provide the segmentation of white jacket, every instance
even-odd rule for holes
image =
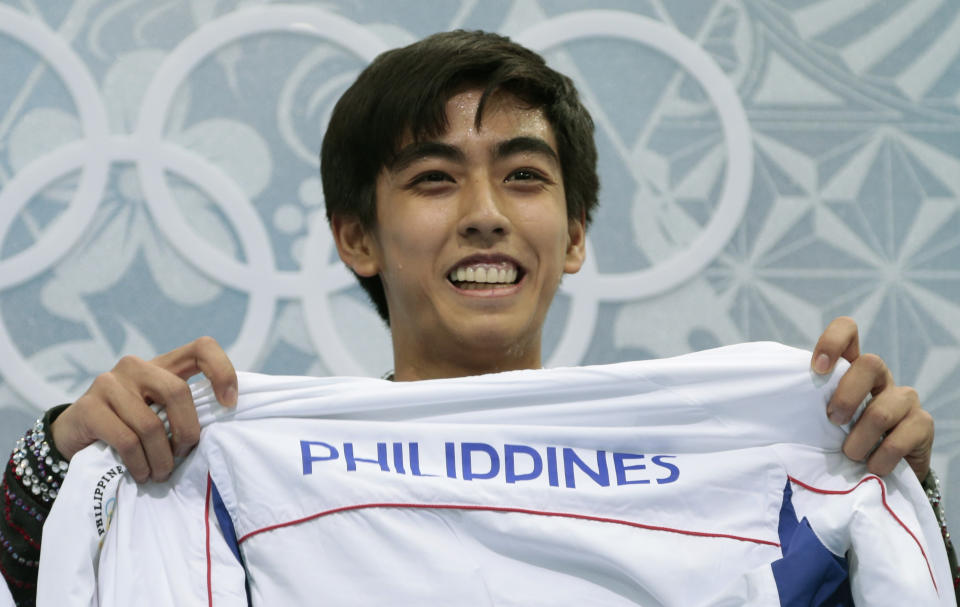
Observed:
[[[14,604],[12,596],[5,582],[0,584],[0,607],[14,607]]]
[[[360,378],[301,378],[240,374],[240,400],[236,411],[221,410],[205,383],[194,390],[204,429],[200,443],[166,483],[135,484],[110,450],[98,445],[77,454],[44,531],[37,605],[247,605],[247,585],[253,605],[563,605],[777,605],[810,600],[836,580],[861,605],[953,605],[953,594],[943,543],[923,491],[905,463],[882,480],[840,454],[844,431],[828,422],[824,407],[843,368],[826,379],[810,373],[808,352],[759,342],[661,360],[406,383]]]

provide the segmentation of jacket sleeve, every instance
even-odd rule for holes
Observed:
[[[0,571],[16,605],[22,607],[34,606],[42,529],[66,470],[67,463],[48,437],[51,423],[69,405],[60,405],[49,410],[17,443],[7,462],[2,481],[3,515],[0,521]]]

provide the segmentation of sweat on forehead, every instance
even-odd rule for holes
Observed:
[[[397,151],[405,141],[420,141],[434,139],[444,134],[450,128],[448,115],[454,112],[472,114],[473,127],[478,131],[482,129],[485,115],[492,111],[510,111],[515,109],[529,112],[543,107],[547,103],[526,91],[514,91],[509,88],[510,83],[482,82],[464,82],[454,89],[443,91],[443,95],[433,100],[424,111],[411,117],[411,121],[404,125],[396,146]],[[460,94],[472,89],[480,91],[480,96],[475,106],[472,96],[465,96]]]
[[[445,128],[442,133],[436,134],[421,132],[416,136],[408,130],[382,168],[399,173],[415,161],[425,157],[436,157],[462,163],[466,160],[463,150],[451,142],[459,136],[480,136],[484,131],[483,90],[476,87],[470,87],[458,92],[446,102]],[[491,143],[488,152],[492,158],[497,159],[520,153],[543,155],[558,166],[560,162],[551,125],[546,122],[542,110],[518,99],[510,93],[495,92],[486,98],[486,122],[507,121],[510,125],[507,132],[501,131]]]

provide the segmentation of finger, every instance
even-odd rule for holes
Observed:
[[[183,457],[199,441],[200,426],[195,404],[188,384],[178,376],[156,365],[131,356],[122,358],[115,369],[117,377],[126,388],[140,397],[137,407],[150,412],[155,417],[152,410],[145,406],[148,400],[165,408],[170,428],[170,435],[169,439],[174,455]]]
[[[838,317],[829,324],[819,339],[813,351],[811,366],[816,373],[823,374],[828,373],[834,366],[841,356],[851,362],[859,357],[859,342],[858,329],[855,321],[849,317]]]
[[[198,373],[203,373],[210,381],[218,401],[224,406],[231,407],[236,406],[237,396],[237,379],[236,372],[226,353],[212,337],[201,337],[194,341],[153,359],[153,363],[184,379],[188,378]]]
[[[99,439],[112,446],[117,452],[127,470],[137,482],[142,483],[151,478],[151,469],[139,438],[135,432],[131,429],[111,410],[105,410],[99,415],[97,420],[90,420],[93,431],[99,435]]]
[[[893,385],[892,377],[884,361],[879,357],[873,354],[865,354],[855,359],[848,370],[841,378],[827,406],[827,414],[833,424],[843,424],[849,422],[864,399],[869,395],[878,395],[889,386]]]
[[[147,460],[149,468],[149,476],[155,481],[165,480],[172,471],[174,462],[172,449],[162,421],[153,410],[145,406],[137,394],[129,398],[119,399],[111,402],[112,409],[125,425],[134,431],[137,437]]]
[[[919,404],[912,389],[905,387],[887,391],[870,402],[844,442],[843,451],[850,458],[859,461],[864,461],[873,449],[889,434],[904,421],[913,409],[919,408]],[[898,445],[900,441],[907,439],[911,435],[901,436],[890,446]],[[902,457],[906,453],[902,453],[897,457]]]
[[[928,475],[930,468],[935,432],[935,425],[933,417],[928,411],[921,408],[917,412],[917,432],[923,432],[922,436],[916,441],[913,449],[904,457],[921,483]]]
[[[97,440],[102,440],[117,451],[130,474],[140,483],[150,478],[150,466],[138,436],[114,411],[111,401],[122,401],[137,397],[131,393],[108,372],[95,379],[98,397],[84,395],[73,406],[86,412],[78,417],[86,432]]]
[[[905,418],[885,437],[883,441],[869,457],[867,464],[869,471],[878,475],[885,475],[890,473],[902,459],[906,458],[918,476],[926,476],[927,470],[917,470],[916,465],[929,467],[927,454],[932,446],[933,428],[933,421],[931,416],[924,410],[918,408],[912,412]]]

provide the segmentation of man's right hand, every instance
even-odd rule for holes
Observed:
[[[203,373],[211,382],[218,401],[224,406],[233,407],[237,401],[237,376],[232,364],[224,351],[212,337],[203,337],[146,362],[132,355],[123,357],[112,370],[97,377],[86,393],[59,415],[51,426],[54,444],[68,461],[76,452],[98,440],[102,440],[116,449],[127,469],[138,482],[165,480],[173,470],[174,456],[185,456],[199,439],[200,428],[196,409],[186,380],[198,373]],[[168,417],[171,435],[169,439],[160,419],[149,406],[154,403],[164,408]]]

